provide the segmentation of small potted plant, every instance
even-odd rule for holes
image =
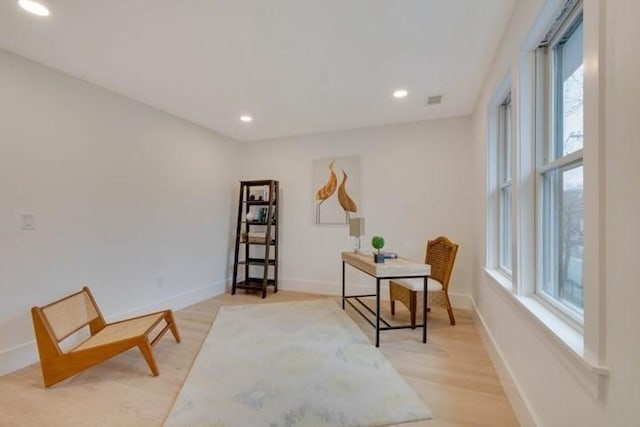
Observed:
[[[377,263],[384,263],[384,256],[380,251],[384,246],[385,242],[383,237],[379,236],[374,236],[372,239],[371,243],[373,248],[377,250],[377,252],[374,256],[374,261]]]

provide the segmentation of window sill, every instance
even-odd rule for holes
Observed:
[[[540,328],[555,346],[583,373],[605,377],[609,375],[609,368],[594,362],[585,354],[584,337],[582,333],[574,328],[567,322],[533,297],[516,295],[513,291],[511,280],[498,270],[484,268],[491,284],[500,291],[509,300],[513,301],[515,306],[521,309],[534,324]]]
[[[512,277],[507,275],[503,270],[497,268],[493,269],[485,268],[485,272],[492,278],[495,283],[499,285],[511,294],[513,292],[513,288]]]

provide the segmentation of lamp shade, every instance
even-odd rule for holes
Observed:
[[[363,218],[357,217],[359,218],[350,218],[349,221],[349,234],[350,236],[359,237],[365,234],[365,223],[364,218]]]

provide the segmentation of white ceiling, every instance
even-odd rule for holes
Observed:
[[[0,0],[0,47],[237,139],[245,141],[470,114],[516,0],[54,0],[44,0],[52,14],[45,18],[30,15],[18,7],[17,0]],[[425,106],[425,96],[443,94],[443,103],[438,106]],[[392,99],[391,92],[397,88],[409,89],[409,96],[402,100]],[[246,113],[255,117],[252,124],[240,123],[239,116]]]

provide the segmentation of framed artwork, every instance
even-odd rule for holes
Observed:
[[[361,165],[360,156],[345,156],[319,159],[313,160],[313,188],[314,218],[315,224],[349,224],[349,217],[360,216],[361,180]]]

